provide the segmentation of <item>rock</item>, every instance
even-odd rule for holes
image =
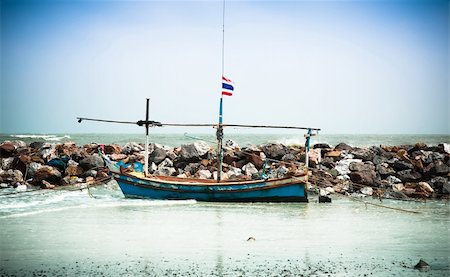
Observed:
[[[396,176],[403,182],[413,182],[419,180],[422,176],[421,174],[415,171],[410,170],[412,169],[408,169],[396,173]]]
[[[58,183],[61,179],[61,175],[60,171],[55,168],[50,166],[46,165],[42,166],[36,171],[34,175],[33,182],[39,183],[43,180],[50,181],[48,182],[54,183]]]
[[[438,176],[439,177],[435,177],[430,180],[429,183],[434,190],[444,194],[450,194],[450,181],[448,177],[444,177]]]
[[[330,197],[325,195],[319,195],[319,200],[318,198],[319,203],[331,203],[332,201]]]
[[[369,196],[373,195],[373,189],[370,187],[364,187],[360,189],[360,192],[365,195],[369,195]]]
[[[22,182],[23,180],[23,175],[21,171],[17,170],[10,169],[6,171],[0,170],[0,179],[2,182],[13,183]]]
[[[130,154],[134,154],[132,153],[144,151],[144,147],[134,142],[130,142],[126,144],[125,145],[122,149],[121,153],[129,155]]]
[[[413,169],[414,167],[411,163],[403,161],[398,161],[394,162],[393,166],[396,171],[400,171],[408,169]]]
[[[56,150],[55,145],[50,145],[50,147],[49,148],[45,148],[40,151],[40,155],[44,160],[49,161],[53,159],[58,158],[58,154]]]
[[[197,173],[200,179],[210,179],[212,175],[212,173],[208,170],[199,170]]]
[[[284,178],[289,171],[285,166],[281,166],[274,170],[270,173],[270,178]]]
[[[394,170],[385,164],[378,164],[376,167],[376,171],[383,177],[388,176],[394,174],[395,174],[395,170]]]
[[[375,155],[373,151],[369,149],[363,148],[354,148],[348,152],[354,155],[354,158],[363,160],[364,161],[372,161]]]
[[[155,173],[158,169],[157,165],[153,162],[152,162],[149,167],[148,169],[150,174],[151,174]]]
[[[169,176],[173,176],[176,172],[176,170],[174,168],[170,167],[160,167],[162,168],[158,168],[155,174],[158,175]]]
[[[103,158],[99,155],[98,154],[94,154],[92,155],[87,157],[79,162],[80,167],[84,169],[84,170],[88,170],[93,168],[104,167],[105,165]]]
[[[201,158],[207,154],[210,149],[210,147],[207,143],[202,141],[199,141],[192,144],[182,145],[180,155],[182,159],[189,161],[197,161],[201,160]]]
[[[170,151],[166,151],[167,157],[168,158],[173,161],[178,158],[178,155],[175,153],[173,149],[168,150]]]
[[[359,159],[345,159],[338,161],[335,167],[335,168],[340,174],[341,175],[346,175],[350,173],[349,166],[352,163],[360,163],[363,161]]]
[[[446,143],[442,143],[444,144],[440,144],[438,145],[442,147],[444,152],[448,154],[450,154],[450,144]]]
[[[280,160],[283,156],[287,154],[287,149],[284,145],[278,144],[272,144],[274,143],[271,144],[263,145],[262,148],[263,151],[268,158],[273,159]]]
[[[119,145],[113,144],[111,145],[104,145],[104,154],[120,154],[122,151],[121,147]]]
[[[56,186],[52,184],[45,180],[43,180],[42,183],[41,188],[44,189],[54,189],[55,187]]]
[[[328,157],[326,157],[322,159],[321,164],[329,169],[334,169],[335,165],[335,163],[333,159],[334,158]]]
[[[255,166],[251,163],[248,163],[242,167],[243,172],[244,170],[245,175],[250,176],[254,175],[252,174],[257,174],[258,172],[258,171]]]
[[[381,164],[386,163],[388,159],[386,158],[387,157],[381,156],[375,155],[377,156],[374,156],[373,160],[372,160],[375,165],[377,165]]]
[[[421,271],[425,271],[430,269],[431,268],[429,264],[424,261],[425,260],[420,259],[420,261],[413,267],[416,269]]]
[[[69,165],[66,169],[65,171],[66,175],[73,176],[78,176],[82,174],[83,173],[83,169],[81,167],[74,165]]]
[[[262,168],[264,164],[264,160],[263,159],[260,155],[260,154],[264,155],[264,153],[262,152],[259,154],[258,154],[254,152],[253,153],[247,156],[247,161],[253,164],[258,170]],[[265,160],[265,157],[264,158]]]
[[[0,157],[9,157],[13,156],[16,151],[16,147],[13,143],[7,142],[5,142],[0,145]]]
[[[399,192],[397,191],[403,191],[404,189],[404,185],[401,183],[394,183],[396,184],[392,184],[392,187],[393,191]]]
[[[320,163],[321,161],[321,149],[319,148],[315,149],[310,149],[309,153],[309,157],[310,165],[313,167]]]
[[[330,149],[331,148],[330,145],[329,145],[325,143],[318,143],[313,145],[313,149],[322,148]]]
[[[394,176],[388,176],[386,179],[386,181],[390,184],[394,184],[401,183],[401,180],[398,178]]]
[[[325,153],[325,157],[337,158],[341,157],[342,151],[340,150],[331,150],[333,151],[329,151]]]
[[[434,172],[438,175],[448,175],[450,172],[450,167],[443,163],[442,160],[439,160],[434,162]]]
[[[296,157],[295,155],[291,153],[288,153],[284,155],[281,160],[285,162],[292,162],[296,161]]]
[[[127,155],[123,154],[110,154],[109,157],[112,161],[116,161],[123,160],[127,158]]]
[[[364,171],[357,171],[349,173],[350,180],[355,183],[366,185],[374,185],[375,183],[376,174],[375,171],[372,171],[366,170]]]
[[[0,168],[4,170],[8,170],[11,169],[14,159],[14,157],[10,157],[8,158],[0,158],[1,165]]]
[[[428,183],[424,182],[419,182],[418,184],[420,188],[424,191],[429,193],[433,193],[434,191],[433,189]]]
[[[231,148],[234,149],[238,149],[240,148],[238,144],[234,141],[230,139],[228,139],[225,143],[225,147]]]
[[[155,163],[158,164],[164,160],[167,156],[166,151],[160,148],[156,148],[149,156],[149,159],[150,161]]]
[[[35,174],[35,173],[38,169],[42,167],[42,164],[34,162],[30,162],[32,163],[28,164],[27,178],[33,178]]]
[[[1,189],[6,188],[10,187],[9,186],[8,184],[4,183],[0,183],[0,187]]]
[[[92,169],[91,169],[87,171],[83,174],[83,177],[88,178],[90,177],[94,178],[96,177],[98,172],[96,170]]]
[[[374,165],[370,162],[363,162],[365,163],[357,162],[353,162],[349,164],[349,170],[352,171],[374,171],[375,169]]]
[[[340,143],[334,147],[334,150],[345,150],[349,151],[347,150],[351,150],[354,148],[349,145],[342,142]]]
[[[158,166],[158,168],[165,167],[173,167],[173,162],[169,159],[167,158],[163,160]]]
[[[231,179],[236,179],[242,176],[243,174],[242,175],[242,170],[238,168],[234,167],[230,167],[228,171],[227,172],[228,178]]]

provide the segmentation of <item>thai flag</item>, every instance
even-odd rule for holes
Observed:
[[[234,89],[234,85],[233,81],[222,76],[222,95],[232,96],[233,94]]]

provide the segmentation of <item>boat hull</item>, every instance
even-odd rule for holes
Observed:
[[[236,182],[223,182],[219,183],[201,180],[193,181],[184,181],[180,178],[170,178],[170,180],[157,178],[140,178],[132,175],[114,174],[113,176],[118,183],[125,197],[132,198],[143,198],[173,200],[179,200],[194,199],[198,201],[217,202],[308,202],[306,189],[306,183],[305,178],[288,178],[272,180],[268,180]]]

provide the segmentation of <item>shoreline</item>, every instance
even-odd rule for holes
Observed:
[[[450,199],[450,144],[442,143],[432,147],[420,142],[412,145],[353,147],[341,142],[334,147],[324,143],[312,144],[310,155],[310,191],[318,193],[323,196],[336,193],[357,198],[370,197],[396,199]],[[144,145],[132,142],[122,146],[115,144],[98,144],[94,143],[78,146],[73,142],[56,143],[38,142],[27,143],[17,140],[0,143],[0,182],[2,188],[15,187],[17,192],[38,188],[53,189],[62,186],[85,187],[101,183],[108,179],[108,173],[103,160],[97,153],[100,148],[114,161],[126,163],[143,162],[144,156]],[[304,167],[305,160],[304,147],[300,145],[286,145],[279,143],[271,143],[241,147],[235,141],[229,140],[225,142],[224,163],[224,179],[248,180],[260,178],[263,172],[274,178],[292,174]],[[175,147],[171,147],[153,143],[149,144],[149,169],[151,174],[212,179],[217,172],[215,151],[206,142],[199,141]],[[265,159],[271,162],[263,169]]]

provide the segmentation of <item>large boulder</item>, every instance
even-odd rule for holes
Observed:
[[[248,163],[242,167],[243,172],[244,170],[245,175],[250,176],[254,175],[252,174],[257,174],[258,172],[258,171],[255,166],[251,163]]]
[[[199,178],[202,179],[210,179],[212,175],[212,173],[208,170],[199,170],[197,173]]]
[[[263,151],[268,158],[279,160],[282,159],[283,156],[288,153],[287,147],[281,144],[266,144],[268,145],[263,145],[262,148]]]
[[[34,178],[34,176],[37,170],[39,170],[42,166],[42,164],[34,162],[30,162],[32,163],[28,164],[27,178]]]
[[[363,160],[364,161],[372,161],[375,155],[375,154],[372,150],[365,148],[355,148],[351,150],[350,153],[353,154],[354,158]]]
[[[45,165],[43,166],[42,166],[36,171],[34,175],[33,182],[38,183],[39,183],[43,180],[45,180],[53,184],[55,183],[59,183],[61,179],[61,172],[57,169],[53,167]]]
[[[122,150],[120,146],[115,144],[110,144],[112,145],[104,145],[104,153],[107,154],[120,154]]]
[[[386,164],[379,164],[377,165],[376,166],[376,170],[379,175],[380,173],[380,176],[385,177],[391,175],[393,175],[395,172],[395,170],[391,168]]]
[[[377,182],[375,181],[376,176],[375,167],[371,162],[367,162],[363,163],[352,162],[351,164],[350,162],[349,168],[351,172],[348,174],[352,182],[365,185],[373,185]]]
[[[408,169],[412,169],[415,167],[410,163],[405,161],[399,160],[401,161],[395,161],[393,164],[393,166],[396,171],[400,171]]]
[[[433,189],[441,193],[446,194],[450,194],[450,181],[449,177],[445,177],[439,176],[437,177],[435,177],[430,180],[429,183]]]
[[[335,168],[339,173],[341,175],[346,175],[350,173],[350,171],[349,167],[351,163],[360,163],[363,161],[359,159],[343,159],[339,161],[338,161],[335,167]]]
[[[4,170],[8,170],[11,169],[12,165],[13,165],[14,157],[9,157],[7,158],[0,158],[0,166],[1,164],[0,168]]]
[[[93,168],[104,167],[105,165],[103,158],[99,155],[98,154],[94,154],[85,158],[79,162],[79,166],[85,170],[88,170]]]
[[[161,148],[157,148],[150,154],[149,159],[152,163],[153,162],[157,164],[161,163],[166,157],[167,156],[166,151]]]
[[[438,175],[448,175],[450,172],[450,167],[443,163],[442,160],[438,160],[434,162],[434,172]]]
[[[181,148],[180,155],[182,159],[189,161],[198,161],[207,154],[210,149],[210,147],[207,143],[202,141],[199,141],[192,144],[182,145]]]
[[[121,153],[129,155],[130,154],[134,154],[132,153],[144,151],[144,147],[134,142],[130,142],[126,144],[125,145],[122,149]]]
[[[1,182],[11,183],[14,184],[17,182],[22,182],[23,180],[23,175],[21,171],[17,170],[10,169],[5,171],[0,169],[0,178]]]
[[[248,162],[253,164],[257,169],[261,169],[263,167],[264,163],[263,159],[260,154],[264,155],[264,153],[253,152],[248,155],[247,156],[247,160]]]
[[[406,170],[400,171],[396,173],[396,176],[403,182],[414,182],[420,180],[422,177],[423,176],[419,173],[410,169],[408,169]]]
[[[349,151],[347,150],[352,150],[353,148],[351,146],[344,143],[338,143],[340,144],[336,145],[334,149],[337,150],[341,150],[341,151],[345,150]]]
[[[0,157],[9,157],[13,156],[16,151],[16,147],[13,143],[9,142],[5,142],[0,145]]]

